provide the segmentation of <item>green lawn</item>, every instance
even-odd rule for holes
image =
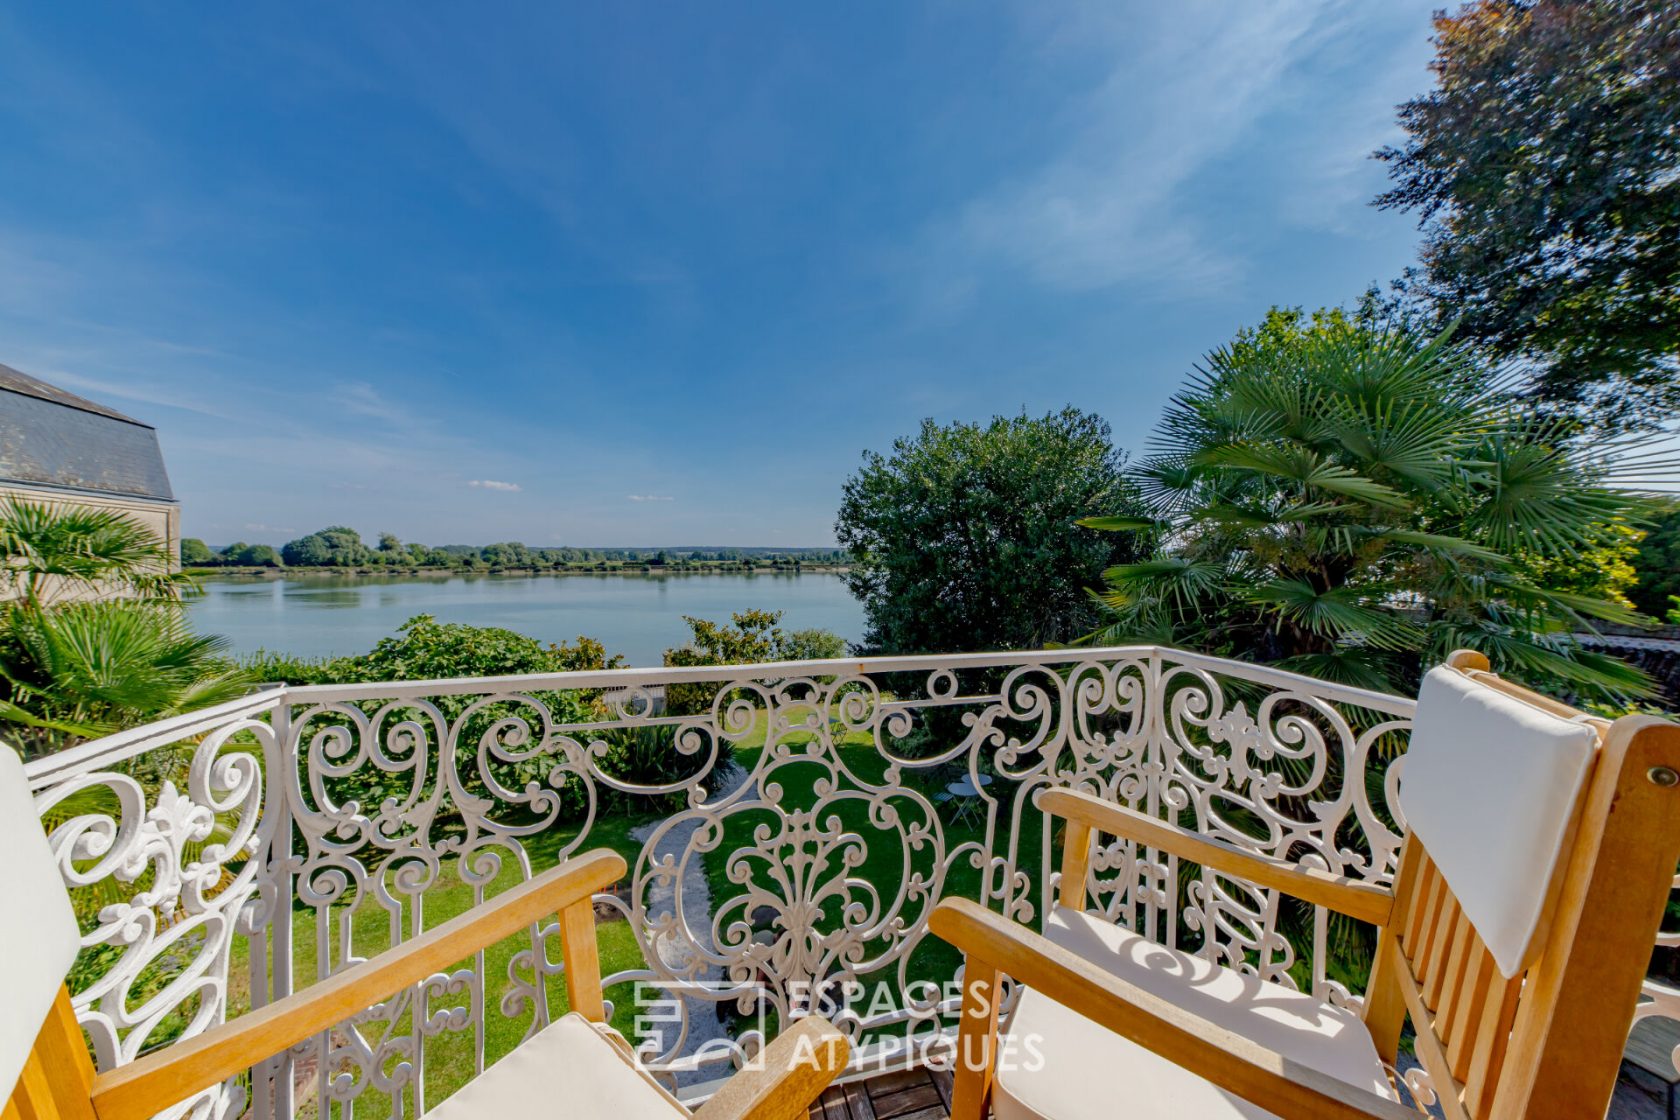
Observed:
[[[502,1015],[499,1001],[513,986],[508,977],[508,963],[516,952],[529,947],[529,936],[521,934],[488,947],[485,956],[485,1051],[487,1064],[513,1049],[534,1019],[529,1006],[517,1018]],[[424,1052],[427,1105],[435,1105],[473,1075],[474,1028],[459,1031],[445,1031],[426,1040]],[[475,900],[472,886],[461,881],[451,862],[435,885],[424,893],[424,926],[429,929],[469,909]],[[643,967],[645,963],[627,921],[600,922],[597,932],[603,974]],[[292,914],[294,974],[299,991],[315,982],[317,953],[315,910],[298,908]],[[369,896],[352,920],[352,939],[356,953],[369,957],[389,946],[390,915]],[[608,846],[620,852],[632,864],[640,847],[628,833],[649,817],[610,816],[597,819],[591,834],[591,847]],[[576,835],[576,828],[557,827],[524,841],[535,873],[556,865],[558,850]],[[230,967],[230,1015],[249,1009],[248,943],[238,938]],[[628,1036],[632,1034],[634,985],[622,984],[608,989],[607,996],[615,1005],[613,1023]],[[545,984],[551,1015],[557,1016],[569,1009],[563,977],[553,976]],[[388,1095],[370,1087],[356,1106],[367,1115],[385,1115],[390,1106]],[[492,896],[517,884],[523,878],[509,861],[486,893]],[[298,1095],[298,1116],[303,1120],[317,1115],[313,1084]],[[464,1005],[464,997],[435,999],[430,1010]],[[335,907],[333,937],[341,909]],[[550,945],[550,955],[557,953],[558,943]],[[412,1096],[407,1109],[413,1115]]]

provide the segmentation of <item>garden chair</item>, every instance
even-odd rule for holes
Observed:
[[[688,1110],[634,1064],[628,1044],[606,1025],[591,895],[623,876],[626,861],[608,849],[580,855],[413,939],[292,995],[112,1070],[95,1072],[63,980],[79,950],[79,933],[62,880],[28,794],[20,761],[11,749],[0,746],[0,857],[6,891],[0,933],[0,1085],[6,1092],[5,1120],[143,1120],[317,1033],[325,1031],[395,991],[436,974],[491,943],[558,913],[572,1012],[547,1026],[426,1114],[439,1120],[506,1120],[547,1115],[588,1120],[687,1120]],[[849,1043],[828,1021],[812,1015],[789,1028],[748,1067],[735,1075],[694,1114],[700,1120],[795,1120],[847,1062]]]
[[[1646,715],[1599,721],[1491,675],[1482,656],[1463,650],[1425,678],[1398,791],[1407,827],[1392,890],[1259,854],[1074,790],[1048,790],[1039,797],[1042,810],[1066,821],[1059,900],[1039,934],[966,900],[941,901],[930,922],[935,933],[967,953],[951,1120],[979,1120],[989,1099],[996,1120],[1188,1117],[1417,1117],[1398,1102],[1390,1074],[1406,1018],[1447,1119],[1603,1117],[1680,851],[1680,726]],[[1150,941],[1083,910],[1092,839],[1103,833],[1379,926],[1375,959],[1361,1014]],[[1003,1036],[995,1032],[1001,974],[1025,986]]]

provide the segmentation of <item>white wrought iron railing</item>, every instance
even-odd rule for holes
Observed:
[[[647,1066],[693,1095],[814,999],[854,1037],[858,1063],[913,1063],[937,1054],[948,1038],[956,954],[927,934],[927,918],[940,897],[965,894],[1029,923],[1044,913],[1056,884],[1053,843],[1032,800],[1047,785],[1076,785],[1278,857],[1377,882],[1390,877],[1399,841],[1394,794],[1413,701],[1155,646],[274,688],[234,703],[119,734],[28,765],[40,810],[83,923],[85,949],[73,980],[76,1007],[102,1068],[301,988],[407,938],[574,852],[609,844],[632,863],[625,887],[597,901],[615,1022],[640,1044]],[[402,993],[176,1111],[219,1120],[249,1110],[255,1120],[415,1116],[549,1020],[563,999],[557,925],[547,925]],[[1338,1001],[1358,1000],[1370,933],[1246,883],[1116,843],[1093,858],[1088,904],[1152,936]]]

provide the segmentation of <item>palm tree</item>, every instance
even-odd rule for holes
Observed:
[[[145,599],[178,599],[182,589],[191,586],[191,580],[172,570],[171,556],[164,543],[138,522],[118,512],[85,507],[50,505],[11,498],[0,505],[0,594],[38,610],[64,598],[91,597],[115,594]]]
[[[36,746],[52,746],[62,736],[88,737],[109,733],[128,725],[211,705],[242,695],[250,687],[249,675],[224,658],[226,639],[193,634],[173,604],[116,601],[68,603],[46,611],[10,611],[8,640],[0,645],[0,675],[11,687],[11,696],[0,701],[0,717],[23,726]]]
[[[1596,620],[1637,623],[1633,610],[1604,596],[1563,589],[1557,568],[1591,569],[1594,551],[1624,546],[1638,501],[1608,486],[1603,461],[1571,448],[1563,430],[1533,418],[1501,378],[1447,336],[1426,337],[1329,313],[1304,326],[1298,312],[1274,312],[1263,326],[1213,354],[1169,406],[1150,455],[1134,471],[1151,517],[1090,519],[1090,527],[1144,532],[1155,545],[1151,558],[1105,572],[1107,623],[1089,641],[1154,640],[1235,654],[1366,687],[1397,691],[1415,683],[1422,667],[1461,645],[1483,650],[1498,668],[1569,691],[1624,696],[1649,694],[1650,682],[1636,668],[1582,648],[1572,634],[1592,629]]]
[[[138,723],[214,704],[243,694],[253,682],[252,674],[233,665],[225,656],[226,640],[192,634],[184,619],[178,598],[189,582],[171,571],[169,551],[148,530],[121,514],[85,508],[37,504],[13,499],[0,506],[0,588],[9,598],[0,612],[0,721],[7,723],[6,736],[29,755],[39,755]]]

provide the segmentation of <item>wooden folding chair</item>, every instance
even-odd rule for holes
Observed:
[[[979,1120],[989,1102],[997,1120],[1198,1117],[1406,1117],[1389,1075],[1407,1017],[1415,1030],[1415,1049],[1449,1120],[1604,1116],[1642,980],[1680,856],[1680,725],[1644,715],[1600,721],[1492,675],[1480,654],[1462,650],[1426,677],[1398,790],[1407,828],[1392,891],[1254,853],[1071,789],[1045,791],[1039,805],[1067,822],[1059,897],[1042,936],[966,900],[946,900],[933,913],[932,929],[967,953],[952,1120]],[[1381,930],[1362,1015],[1150,941],[1083,910],[1091,842],[1103,833],[1374,923]],[[1008,1027],[998,1036],[996,997],[1004,973],[1025,986]]]
[[[79,952],[78,930],[63,883],[29,797],[20,761],[11,749],[0,746],[0,856],[7,907],[0,919],[0,1083],[8,1092],[4,1120],[143,1120],[474,954],[479,949],[558,913],[572,1012],[551,1023],[426,1114],[443,1120],[506,1120],[543,1115],[620,1120],[687,1120],[690,1111],[635,1065],[628,1044],[606,1024],[591,896],[625,874],[624,858],[607,849],[583,854],[367,962],[354,965],[312,987],[112,1070],[96,1073],[63,980]],[[815,1016],[799,1020],[692,1115],[704,1120],[796,1120],[846,1064],[849,1048],[845,1037],[828,1022]]]

